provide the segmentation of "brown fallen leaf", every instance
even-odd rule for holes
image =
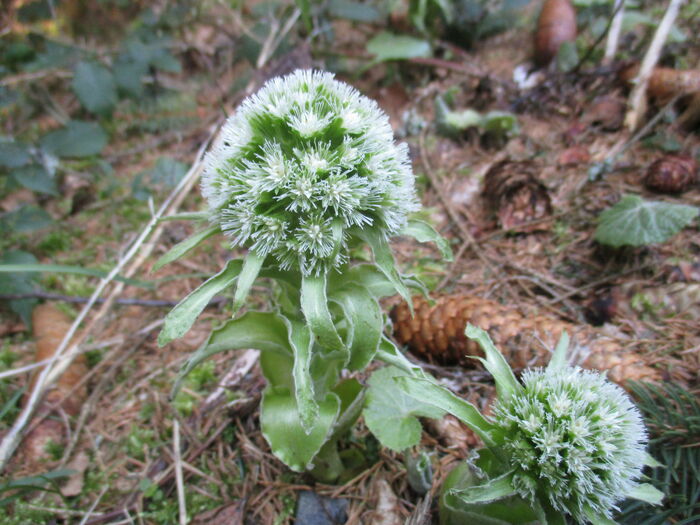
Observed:
[[[565,42],[572,42],[576,40],[577,30],[575,9],[569,0],[546,0],[540,13],[534,39],[534,56],[536,64],[540,66],[546,66],[555,58],[561,45]]]
[[[404,521],[401,517],[399,510],[399,500],[386,479],[378,479],[375,483],[373,493],[376,494],[376,505],[370,521],[370,525],[403,525]]]
[[[246,502],[245,498],[228,503],[216,508],[194,516],[192,521],[192,525],[238,525],[243,523]]]
[[[84,451],[80,451],[64,468],[75,471],[60,488],[61,494],[65,497],[72,497],[80,495],[82,491],[84,483],[84,474],[90,463],[89,455]]]
[[[35,414],[30,431],[25,437],[18,455],[23,458],[23,466],[31,470],[44,468],[40,465],[49,460],[47,446],[51,443],[60,445],[65,443],[66,435],[65,418],[77,416],[87,395],[87,387],[83,384],[76,388],[88,370],[84,355],[79,354],[46,394]],[[68,316],[51,303],[45,303],[34,308],[32,315],[33,332],[36,345],[35,362],[51,359],[72,324]],[[24,402],[26,402],[38,375],[38,371],[30,383]],[[52,407],[60,402],[57,408]]]

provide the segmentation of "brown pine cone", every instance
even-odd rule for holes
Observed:
[[[685,155],[667,155],[655,161],[648,167],[643,180],[645,187],[652,190],[664,193],[680,193],[686,191],[698,183],[698,168],[697,163],[693,157]]]
[[[504,160],[493,165],[487,172],[484,177],[483,195],[490,206],[496,213],[501,227],[506,230],[515,229],[519,231],[528,232],[540,229],[540,225],[521,226],[529,222],[546,217],[552,210],[550,197],[546,187],[536,176],[537,169],[534,163],[530,161],[514,161]]]
[[[467,339],[464,333],[466,325],[470,323],[485,330],[513,368],[517,369],[546,365],[563,330],[571,336],[573,352],[582,367],[608,370],[608,376],[614,381],[621,383],[629,379],[638,380],[659,380],[659,375],[656,370],[646,366],[639,355],[623,351],[620,345],[609,339],[597,336],[595,331],[587,327],[579,327],[563,321],[542,315],[526,318],[513,309],[495,302],[466,294],[440,296],[432,307],[423,297],[414,297],[415,316],[411,317],[407,303],[398,304],[391,312],[396,340],[424,359],[444,365],[458,364],[470,368],[478,367],[478,362],[468,356],[484,356],[480,346],[474,341]]]

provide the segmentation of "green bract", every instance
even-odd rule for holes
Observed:
[[[405,144],[397,145],[387,118],[374,101],[363,96],[346,84],[336,81],[330,73],[300,70],[288,76],[271,80],[259,92],[245,100],[235,114],[224,124],[219,141],[208,155],[201,189],[209,204],[212,219],[231,240],[232,246],[246,246],[261,257],[270,256],[281,269],[300,269],[304,275],[315,275],[339,266],[347,260],[347,244],[361,230],[374,230],[382,236],[394,235],[406,225],[407,214],[417,209],[412,173]]]
[[[411,376],[396,379],[406,393],[420,401],[449,412],[469,426],[479,435],[486,446],[471,467],[457,470],[445,482],[441,507],[443,524],[466,523],[494,525],[516,523],[564,524],[568,515],[578,523],[610,524],[612,512],[618,502],[628,497],[659,504],[663,495],[651,486],[638,481],[649,458],[645,451],[647,436],[639,411],[620,387],[607,381],[603,374],[566,365],[567,336],[562,338],[547,369],[526,370],[519,383],[505,360],[484,331],[469,325],[465,334],[480,343],[486,355],[482,362],[495,379],[498,395],[493,418],[486,418],[471,404],[431,381]]]

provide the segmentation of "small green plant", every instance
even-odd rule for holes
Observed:
[[[700,211],[697,207],[663,202],[647,201],[638,196],[632,195],[625,195],[617,204],[601,213],[595,235],[595,240],[601,243],[615,247],[624,246],[641,246],[665,242],[698,217]]]
[[[207,343],[194,353],[183,368],[174,389],[175,393],[187,373],[213,354],[229,349],[260,348],[262,370],[268,382],[261,404],[261,428],[275,455],[295,471],[312,470],[320,479],[335,480],[344,470],[335,444],[357,419],[363,407],[364,389],[356,379],[341,380],[342,370],[362,370],[376,357],[411,370],[396,347],[382,335],[386,321],[377,299],[397,292],[409,300],[409,286],[420,287],[397,271],[388,241],[393,235],[408,234],[422,242],[434,240],[449,259],[449,247],[428,224],[407,218],[418,206],[406,145],[396,145],[387,117],[374,102],[324,72],[298,71],[287,77],[270,80],[259,92],[246,100],[223,127],[219,140],[208,155],[201,188],[210,208],[205,215],[212,224],[178,245],[156,263],[157,268],[181,256],[212,235],[223,231],[234,247],[248,249],[244,260],[234,259],[167,314],[159,340],[162,345],[185,334],[214,295],[234,285],[233,318],[212,333]],[[249,312],[236,318],[258,276],[275,280],[278,290],[273,312]],[[375,263],[350,265],[350,255],[370,247]]]
[[[444,486],[442,503],[444,523],[454,523],[471,518],[470,523],[521,523],[562,524],[571,519],[578,523],[608,524],[618,502],[628,497],[659,504],[663,494],[650,485],[638,482],[645,464],[656,463],[646,454],[647,434],[639,411],[621,388],[607,381],[601,373],[566,366],[567,336],[561,340],[547,369],[526,370],[520,383],[485,331],[468,325],[466,335],[479,342],[485,353],[485,359],[480,359],[495,379],[498,396],[492,418],[486,418],[471,404],[431,381],[412,377],[400,377],[395,379],[407,393],[416,399],[451,413],[475,431],[486,444],[470,467],[457,472]]]

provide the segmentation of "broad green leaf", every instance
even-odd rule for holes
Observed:
[[[227,350],[244,349],[255,349],[265,352],[291,356],[292,352],[290,346],[287,326],[281,317],[272,313],[248,312],[239,318],[229,320],[221,327],[213,331],[206,342],[195,351],[188,359],[179,372],[171,393],[171,399],[176,395],[184,378],[198,365],[213,355]]]
[[[358,232],[358,236],[363,240],[371,247],[377,267],[381,270],[396,290],[408,304],[411,311],[413,314],[413,304],[407,287],[396,268],[396,264],[387,240],[382,233],[373,229],[365,229]]]
[[[340,411],[340,415],[334,427],[332,439],[343,437],[350,429],[358,419],[363,409],[366,390],[355,378],[349,378],[335,385],[332,390],[339,398],[341,402]]]
[[[326,293],[326,275],[322,273],[319,277],[305,276],[302,279],[301,294],[301,308],[311,332],[317,337],[321,346],[328,350],[346,353],[347,349],[339,335],[335,327],[328,307]]]
[[[213,225],[196,233],[174,246],[166,253],[156,261],[152,268],[151,272],[155,272],[162,267],[178,259],[200,244],[202,242],[220,231],[220,227],[217,225]]]
[[[283,387],[291,391],[294,389],[294,379],[292,373],[294,361],[291,348],[288,348],[284,351],[280,350],[276,351],[261,351],[259,359],[261,369],[268,384],[272,387]],[[276,333],[274,337],[278,337]],[[239,319],[243,319],[244,316]]]
[[[161,184],[168,188],[174,188],[185,175],[188,171],[189,168],[187,164],[176,160],[170,157],[160,157],[157,161],[154,167],[150,172],[150,179],[153,184]]]
[[[33,205],[24,205],[14,210],[1,216],[0,217],[0,231],[12,231],[18,233],[27,233],[36,231],[51,226],[54,222],[51,216],[43,209]]]
[[[370,40],[367,44],[367,51],[375,56],[374,61],[379,62],[391,60],[402,60],[421,57],[428,57],[432,56],[432,52],[430,44],[427,40],[420,39],[406,35],[398,35],[388,32],[381,32]]]
[[[341,306],[348,324],[348,339],[347,343],[350,353],[350,358],[347,365],[350,370],[362,370],[371,362],[375,355],[382,335],[383,325],[383,315],[378,302],[364,287],[351,285],[333,294],[329,299],[336,302]]]
[[[697,207],[663,202],[647,201],[635,195],[625,195],[617,204],[601,213],[598,226],[595,233],[595,240],[601,243],[615,247],[626,245],[635,246],[640,246],[664,242],[692,222],[698,215],[700,211]]]
[[[430,378],[421,368],[408,360],[401,352],[392,341],[383,336],[378,349],[376,356],[377,359],[389,365],[397,368],[410,376],[426,379]]]
[[[506,399],[521,392],[523,388],[518,382],[510,367],[500,351],[496,348],[487,332],[482,329],[468,323],[465,333],[467,337],[478,342],[484,351],[485,358],[475,357],[481,361],[494,378],[499,399]]]
[[[251,287],[259,274],[266,256],[261,256],[250,250],[244,260],[234,295],[233,304],[233,315],[235,315],[242,306],[247,298]]]
[[[268,388],[264,391],[260,411],[260,418],[263,435],[270,445],[273,454],[294,471],[301,472],[312,468],[314,457],[328,439],[338,415],[340,403],[336,395],[329,393],[324,400],[319,403],[319,413],[315,423],[308,431],[302,426],[300,417],[295,398],[289,390],[282,388]]]
[[[374,372],[368,382],[369,387],[366,397],[366,405],[363,413],[366,424],[382,445],[399,452],[416,445],[420,442],[422,427],[417,417],[441,418],[444,413],[442,409],[406,394],[393,383],[394,378],[403,379],[404,372],[397,368],[391,367],[384,367]]]
[[[447,389],[427,379],[403,376],[393,379],[406,395],[421,403],[435,407],[456,417],[472,429],[484,442],[488,447],[496,446],[495,437],[496,426],[488,421],[472,404],[465,400],[460,398]]]
[[[401,232],[401,234],[411,236],[421,243],[428,242],[434,242],[440,251],[443,258],[448,261],[452,261],[453,258],[452,251],[447,240],[440,235],[431,225],[423,221],[417,220],[409,220],[406,226]]]
[[[187,296],[165,316],[163,327],[158,338],[158,344],[162,346],[175,339],[182,337],[191,327],[195,321],[213,297],[233,284],[241,272],[242,264],[240,260],[231,260],[220,272],[206,281],[199,287]]]
[[[513,472],[508,472],[498,477],[490,480],[484,484],[462,489],[456,489],[451,492],[467,504],[475,504],[490,503],[514,495],[516,491],[512,484]]]
[[[0,273],[38,273],[42,272],[53,273],[63,273],[76,274],[104,278],[108,276],[108,272],[100,270],[76,266],[51,264],[29,263],[24,263],[20,264],[4,264],[0,265]],[[144,288],[153,288],[152,283],[145,282],[116,275],[113,279],[127,284]]]
[[[627,493],[628,497],[642,501],[654,505],[660,505],[665,496],[664,493],[655,488],[653,485],[647,483],[643,483],[635,486],[631,491]]]
[[[118,88],[133,97],[140,97],[143,92],[143,78],[148,71],[148,64],[144,61],[131,59],[122,57],[116,60],[113,66],[113,71],[115,83]]]
[[[58,192],[55,180],[49,174],[44,167],[38,164],[31,164],[13,170],[11,173],[12,178],[19,184],[24,187],[38,193],[42,193],[57,196]]]
[[[95,155],[101,152],[107,143],[108,139],[107,135],[99,124],[95,122],[87,122],[75,120],[70,120],[66,127],[47,133],[40,141],[42,148],[48,152],[59,157],[85,157]]]
[[[31,158],[30,152],[28,146],[22,143],[14,142],[0,141],[0,167],[9,168],[18,168],[24,166],[30,162]]]
[[[592,525],[618,525],[617,522],[602,515],[597,513],[589,507],[584,508],[584,513]]]
[[[102,115],[107,114],[112,110],[117,101],[117,94],[114,78],[110,70],[98,63],[89,61],[81,61],[75,66],[72,84],[73,89],[84,108],[93,113]]]
[[[313,341],[308,327],[296,321],[286,320],[289,336],[289,341],[294,357],[294,363],[292,372],[294,380],[294,393],[302,426],[307,432],[311,432],[318,417],[319,408],[314,397],[314,387],[310,371]]]

